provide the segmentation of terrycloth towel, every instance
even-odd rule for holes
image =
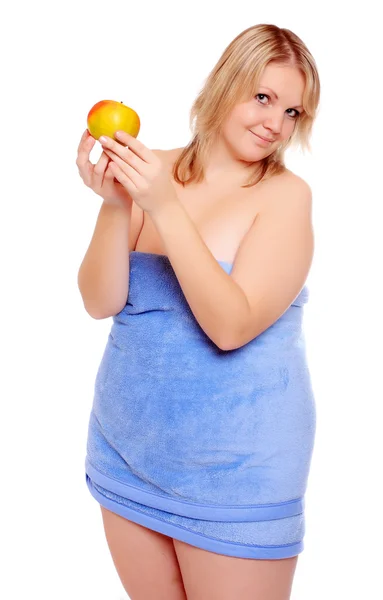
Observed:
[[[298,554],[303,548],[304,522],[304,500],[314,443],[316,419],[315,404],[306,357],[302,326],[303,308],[309,297],[306,286],[284,314],[269,328],[246,345],[231,351],[220,350],[202,330],[190,309],[168,258],[163,255],[133,251],[130,255],[130,279],[127,305],[115,316],[96,378],[94,400],[89,422],[86,464],[86,481],[91,492],[101,504],[129,519],[195,545],[224,554],[260,558],[281,558]],[[220,266],[230,275],[232,265],[219,260]]]

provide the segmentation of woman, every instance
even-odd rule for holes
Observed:
[[[302,328],[303,306],[309,297],[305,284],[313,258],[312,195],[308,184],[284,166],[284,151],[294,143],[307,148],[319,101],[320,83],[314,59],[302,41],[291,31],[267,24],[250,27],[233,40],[209,75],[191,110],[192,139],[185,148],[155,152],[122,131],[117,140],[102,139],[103,153],[95,166],[88,161],[95,140],[85,131],[78,150],[77,165],[84,182],[103,198],[94,234],[79,271],[78,283],[87,312],[95,318],[113,317],[113,324],[95,382],[95,395],[89,423],[85,477],[90,491],[100,504],[107,541],[121,581],[132,600],[154,599],[288,600],[298,558],[304,547],[304,500],[315,436],[315,405],[307,363]]]

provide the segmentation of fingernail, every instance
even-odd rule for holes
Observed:
[[[107,138],[105,136],[101,136],[100,138],[99,136],[99,142],[103,143],[101,144],[106,144],[107,142]]]

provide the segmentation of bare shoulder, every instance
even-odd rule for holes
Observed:
[[[310,185],[301,177],[291,171],[287,170],[280,174],[276,175],[265,181],[262,193],[262,200],[259,206],[258,215],[274,213],[281,215],[284,209],[288,211],[294,208],[300,206],[306,214],[311,215],[312,207],[312,191]]]
[[[171,169],[175,162],[178,157],[183,150],[185,148],[177,148],[173,149],[164,150],[160,149],[153,149],[152,151],[160,158],[164,165]]]
[[[304,179],[291,171],[287,170],[286,173],[289,183],[297,189],[302,191],[302,193],[306,192],[308,195],[312,195],[312,191],[310,186],[308,182]]]
[[[266,192],[271,203],[272,200],[283,202],[284,198],[297,196],[310,201],[312,197],[312,191],[308,182],[301,177],[287,169],[284,173],[270,178],[266,183]]]

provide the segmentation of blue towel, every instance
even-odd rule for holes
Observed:
[[[315,404],[307,362],[302,322],[304,305],[309,298],[306,285],[291,305],[275,323],[245,346],[229,351],[220,350],[202,330],[189,307],[168,257],[152,253],[133,251],[130,255],[130,279],[127,303],[121,312],[115,315],[95,381],[93,406],[90,414],[85,465],[87,487],[100,504],[132,521],[193,545],[226,555],[265,559],[290,557],[302,552],[305,529],[304,502],[314,443],[316,420]],[[230,263],[217,261],[229,275],[233,267]]]

